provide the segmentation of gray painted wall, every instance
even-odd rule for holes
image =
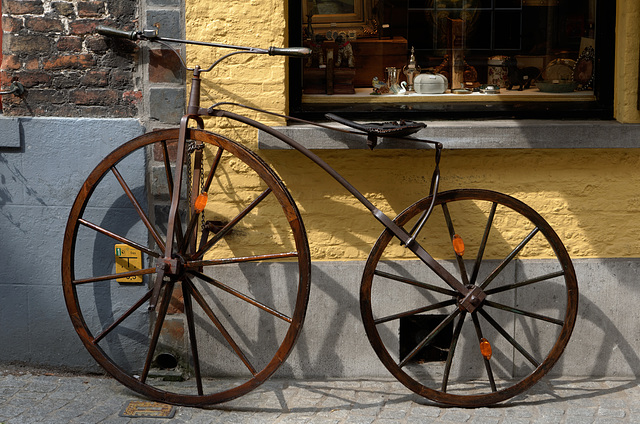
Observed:
[[[5,125],[10,125],[19,133],[19,146],[10,148],[0,143],[0,268],[0,361],[22,361],[35,364],[76,367],[95,369],[93,361],[85,351],[69,320],[63,300],[60,269],[63,234],[68,212],[83,181],[99,161],[121,143],[142,133],[144,129],[138,121],[133,119],[12,118],[0,119],[0,129]]]
[[[64,305],[60,273],[62,236],[69,209],[82,182],[99,160],[123,141],[143,133],[139,121],[122,119],[19,118],[5,121],[20,134],[18,147],[0,146],[0,341],[0,362],[19,361],[48,366],[61,366],[94,371],[97,367],[85,351],[73,329]],[[640,289],[636,282],[640,267],[640,259],[583,259],[575,261],[581,293],[578,320],[568,349],[553,373],[576,376],[636,376],[640,369],[640,334],[638,302]],[[300,378],[330,376],[387,376],[386,372],[369,345],[360,318],[358,299],[360,278],[364,262],[320,262],[313,265],[311,298],[302,336],[287,363],[278,371],[278,375],[292,375]]]

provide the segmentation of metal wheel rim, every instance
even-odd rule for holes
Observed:
[[[225,150],[229,149],[244,161],[250,161],[259,171],[261,179],[270,181],[273,186],[278,188],[274,191],[290,222],[295,222],[299,227],[293,231],[298,252],[299,274],[295,307],[292,317],[292,321],[278,349],[269,363],[252,378],[242,384],[225,391],[208,395],[186,395],[167,392],[141,382],[124,371],[110,359],[100,347],[90,341],[93,337],[85,321],[77,301],[74,281],[74,256],[66,252],[73,252],[79,225],[77,221],[82,214],[85,207],[85,200],[90,199],[94,188],[108,171],[111,164],[116,164],[132,152],[162,140],[175,140],[178,136],[178,129],[153,132],[140,136],[117,148],[98,165],[86,180],[70,212],[64,239],[62,265],[63,287],[66,305],[73,324],[87,350],[106,371],[126,386],[139,393],[162,402],[185,405],[203,405],[227,401],[238,397],[256,388],[267,379],[283,364],[293,348],[303,325],[309,294],[310,255],[303,223],[294,201],[276,174],[255,154],[242,146],[223,137],[199,130],[189,130],[187,138],[215,145],[225,142]]]
[[[437,204],[448,203],[458,200],[471,200],[475,199],[500,201],[504,205],[521,214],[526,216],[544,229],[544,234],[559,260],[565,264],[565,283],[567,290],[567,302],[562,329],[552,348],[538,368],[512,386],[488,394],[476,395],[462,395],[445,393],[426,387],[404,372],[388,352],[376,329],[371,304],[371,288],[375,267],[383,252],[385,245],[394,237],[388,229],[383,232],[372,249],[362,279],[360,304],[362,317],[367,335],[374,350],[387,369],[405,386],[419,395],[440,403],[466,407],[480,407],[500,402],[522,393],[532,386],[551,369],[560,357],[569,339],[576,320],[578,299],[578,290],[574,270],[566,249],[555,232],[539,214],[522,202],[507,195],[487,190],[464,189],[438,193]],[[396,222],[403,225],[420,210],[424,209],[432,202],[429,196],[417,202],[398,215]]]

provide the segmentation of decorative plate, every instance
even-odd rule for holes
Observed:
[[[573,80],[578,83],[578,90],[584,90],[591,89],[593,85],[595,70],[594,64],[595,60],[595,53],[593,47],[589,46],[583,50],[576,63],[573,72]]]
[[[552,61],[546,66],[543,72],[543,77],[544,81],[549,82],[569,82],[573,80],[573,71],[576,64],[575,60],[560,58]]]

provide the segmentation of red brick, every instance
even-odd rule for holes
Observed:
[[[40,69],[40,63],[38,59],[39,58],[31,58],[30,60],[29,58],[25,64],[25,69],[30,70],[35,70]]]
[[[5,35],[6,41],[4,42],[7,47],[4,51],[4,53],[37,53],[48,52],[50,49],[50,41],[49,37],[42,35],[13,35],[9,36]]]
[[[41,0],[4,0],[3,5],[3,13],[16,14],[42,14],[44,11],[43,5]]]
[[[101,53],[107,51],[108,47],[104,37],[100,36],[95,37],[87,36],[85,40],[86,45],[89,50],[97,53]]]
[[[73,35],[82,35],[94,33],[97,26],[104,23],[98,20],[77,20],[69,22],[69,32]]]
[[[110,85],[115,88],[125,89],[131,87],[132,77],[132,71],[125,71],[118,69],[114,69],[111,73],[110,81]]]
[[[61,1],[54,1],[52,4],[52,9],[60,15],[69,17],[73,17],[75,14],[74,8],[72,3],[71,2]]]
[[[105,12],[105,6],[103,1],[84,1],[82,2],[78,2],[77,9],[78,7],[78,17],[97,17],[102,16]]]
[[[3,87],[9,87],[9,86],[13,80],[13,73],[5,70],[0,69],[0,85]]]
[[[83,68],[90,67],[95,65],[95,60],[92,55],[88,54],[81,54],[79,55],[66,55],[60,56],[46,60],[43,64],[43,68],[47,70],[60,69],[79,68]]]
[[[13,55],[4,55],[1,66],[2,69],[12,70],[16,70],[21,68],[21,63],[17,56]]]
[[[101,70],[99,71],[89,71],[82,79],[82,84],[87,86],[94,87],[106,87],[108,84],[108,71]]]
[[[27,17],[25,20],[25,27],[33,31],[40,32],[62,32],[64,29],[62,22],[56,19],[40,17]]]
[[[23,28],[23,19],[20,17],[2,16],[2,30],[7,33],[16,33]]]
[[[128,102],[132,104],[136,104],[140,102],[142,99],[143,95],[142,91],[127,91],[123,92],[123,99]]]
[[[108,89],[101,89],[91,90],[79,89],[71,91],[70,96],[70,101],[77,105],[115,105],[120,97],[117,91]]]
[[[50,82],[51,76],[45,72],[34,70],[36,71],[26,71],[14,73],[13,76],[18,78],[16,79],[21,82],[25,88],[32,88],[41,85],[45,85]]]
[[[39,105],[43,106],[47,104],[63,104],[67,102],[66,92],[65,91],[49,89],[32,88],[27,91],[28,97],[30,104]]]
[[[82,46],[83,40],[79,37],[70,36],[66,37],[61,37],[56,44],[57,50],[62,51],[77,52],[82,51]]]

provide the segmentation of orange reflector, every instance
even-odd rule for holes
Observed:
[[[463,239],[457,234],[456,233],[453,237],[452,241],[454,249],[457,255],[462,256],[464,255],[465,247]]]
[[[482,356],[487,360],[491,359],[492,354],[492,350],[491,345],[487,339],[483,337],[480,341],[480,348]]]
[[[200,213],[204,210],[207,203],[208,198],[208,194],[206,192],[202,192],[195,200],[194,205],[195,211],[196,213]]]

